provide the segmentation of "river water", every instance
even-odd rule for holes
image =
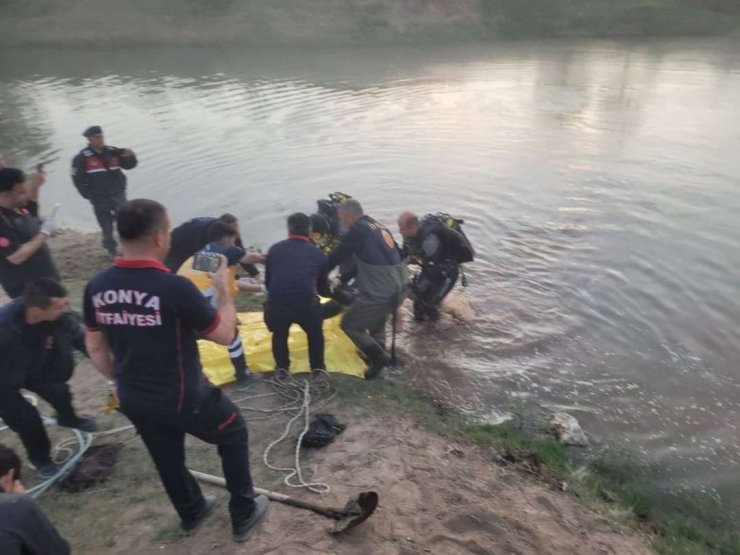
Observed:
[[[739,368],[740,354],[740,46],[724,42],[690,40],[637,42],[581,41],[355,49],[270,51],[199,49],[93,51],[3,50],[0,61],[0,153],[29,169],[37,161],[49,161],[43,205],[61,202],[64,224],[94,228],[91,210],[76,194],[68,177],[69,160],[83,145],[82,130],[90,124],[102,124],[111,144],[136,150],[141,166],[130,173],[130,196],[152,197],[169,206],[173,221],[230,211],[241,217],[248,242],[265,247],[283,236],[284,217],[295,210],[312,211],[317,199],[339,189],[360,198],[370,214],[394,227],[399,210],[447,211],[466,219],[466,230],[478,251],[465,292],[478,317],[468,326],[445,321],[434,327],[408,325],[400,338],[409,377],[485,420],[513,411],[568,409],[599,442],[625,444],[661,470],[661,486],[705,488],[740,506]]]

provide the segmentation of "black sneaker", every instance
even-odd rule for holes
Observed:
[[[269,499],[264,495],[260,495],[254,498],[255,508],[252,514],[245,520],[242,523],[233,525],[233,533],[232,540],[238,543],[242,543],[247,541],[256,525],[263,519],[267,512],[269,507]]]
[[[96,432],[98,428],[96,423],[92,418],[82,417],[65,418],[57,416],[57,424],[60,426],[76,429],[90,433]]]
[[[29,462],[29,466],[35,471],[38,477],[45,480],[55,477],[61,470],[62,466],[52,462],[45,463],[41,463],[41,464]]]
[[[182,537],[189,537],[195,534],[198,529],[202,524],[215,510],[218,504],[218,499],[214,496],[206,496],[204,499],[204,507],[196,518],[190,523],[181,522],[181,529],[180,533]]]
[[[317,381],[323,381],[330,382],[330,376],[327,370],[320,368],[316,368],[311,370],[311,374],[310,376],[312,380]]]
[[[247,370],[237,371],[236,374],[236,386],[245,386],[252,382],[254,376],[250,370],[246,369]]]
[[[283,368],[279,368],[275,370],[274,379],[278,382],[282,383],[291,381],[292,378],[289,370]]]

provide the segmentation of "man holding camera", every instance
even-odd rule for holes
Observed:
[[[99,372],[114,381],[121,411],[134,424],[153,460],[165,489],[181,520],[181,535],[190,536],[216,508],[216,498],[206,498],[185,465],[185,435],[191,435],[218,447],[227,488],[231,495],[229,506],[235,542],[244,542],[264,515],[270,502],[263,496],[255,496],[249,467],[247,426],[240,411],[221,390],[210,384],[203,374],[197,343],[201,337],[225,346],[231,342],[237,322],[235,306],[227,285],[228,266],[222,254],[219,269],[210,276],[218,293],[216,308],[212,306],[188,279],[171,274],[162,262],[170,246],[169,220],[165,208],[153,200],[137,199],[124,204],[118,212],[117,223],[123,246],[123,257],[115,260],[114,266],[97,274],[86,287],[83,303],[88,353]]]
[[[122,170],[133,169],[137,164],[137,158],[129,148],[118,148],[106,145],[101,126],[91,126],[82,133],[90,143],[73,158],[71,171],[73,182],[81,196],[90,201],[103,234],[102,246],[114,257],[117,252],[117,243],[112,234],[117,211],[126,200],[126,177]]]
[[[59,280],[59,275],[46,242],[54,234],[56,227],[53,218],[49,218],[42,224],[35,218],[23,211],[28,199],[26,184],[27,178],[21,170],[13,168],[1,168],[0,173],[0,284],[10,298],[17,298],[22,294],[25,284],[31,280],[44,277]]]

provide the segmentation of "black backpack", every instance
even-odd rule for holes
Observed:
[[[456,249],[458,263],[462,263],[473,262],[475,255],[475,251],[470,241],[465,234],[462,228],[464,220],[455,218],[447,213],[438,212],[434,214],[428,214],[424,216],[421,222],[422,227],[426,225],[440,225],[449,229],[455,232],[457,242]]]

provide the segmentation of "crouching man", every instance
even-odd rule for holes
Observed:
[[[68,311],[67,292],[61,284],[49,278],[40,278],[29,283],[22,296],[0,308],[0,416],[10,428],[19,435],[30,460],[40,477],[47,478],[58,474],[59,468],[50,458],[51,445],[42,420],[37,410],[21,393],[21,389],[32,391],[48,402],[56,410],[58,425],[90,432],[97,430],[93,419],[78,417],[72,405],[72,398],[67,381],[71,378],[74,366],[73,348],[85,353],[83,326],[76,316]]]

